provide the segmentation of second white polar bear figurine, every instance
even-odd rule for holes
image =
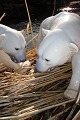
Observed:
[[[39,43],[38,42],[38,47],[37,52],[39,57],[36,64],[36,69],[41,72],[45,72],[46,71],[52,67],[54,68],[56,66],[62,65],[68,61],[72,60],[72,75],[70,83],[64,94],[65,94],[66,97],[71,98],[76,98],[78,91],[80,83],[80,16],[74,13],[64,12],[62,12],[54,16],[52,16],[48,18],[43,21],[40,27],[38,39]]]
[[[19,63],[20,62],[24,62],[26,59],[26,48],[25,50],[26,43],[25,39],[21,33],[22,32],[13,29],[4,25],[0,24],[0,62],[4,63],[5,65],[16,70],[20,68],[21,66]],[[15,60],[17,63],[16,63],[12,60],[15,59]]]

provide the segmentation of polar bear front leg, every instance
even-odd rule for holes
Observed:
[[[73,56],[72,61],[72,75],[70,83],[68,87],[64,93],[64,95],[68,98],[76,98],[76,97],[78,93],[80,82],[80,50],[78,53]]]
[[[17,63],[13,62],[8,54],[7,54],[2,50],[0,50],[0,62],[4,63],[5,65],[15,70],[19,69],[21,66]]]

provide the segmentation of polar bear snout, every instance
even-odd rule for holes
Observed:
[[[45,72],[47,71],[52,67],[44,62],[46,61],[41,58],[38,58],[38,59],[36,63],[35,69],[39,72]]]
[[[18,63],[21,62],[25,62],[26,60],[26,51],[24,50],[22,50],[20,51],[14,55],[13,56]]]
[[[37,72],[49,72],[53,70],[54,69],[56,68],[54,67],[52,67],[44,63],[44,61],[43,61],[39,59],[38,59],[36,63],[36,64],[35,68]]]
[[[36,63],[36,66],[35,67],[38,72],[43,72],[47,70],[47,68],[46,70],[44,66],[45,64],[44,61],[40,58],[39,58]],[[43,65],[43,64],[44,64],[44,65]]]

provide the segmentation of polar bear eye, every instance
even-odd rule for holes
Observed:
[[[24,47],[27,48],[27,46]]]
[[[46,59],[45,59],[48,63],[50,60]]]
[[[15,48],[15,50],[19,50],[19,48]]]

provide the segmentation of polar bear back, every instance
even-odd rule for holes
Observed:
[[[70,37],[71,41],[75,42],[78,46],[79,44],[79,49],[80,47],[80,37],[79,39],[80,33],[80,16],[76,15],[78,14],[72,13],[70,13],[64,12],[60,14],[53,22],[53,24],[50,30],[59,29],[63,30],[66,34]]]
[[[70,40],[71,41],[78,45],[79,49],[80,47],[80,36],[79,38],[80,34],[80,16],[74,13],[65,12],[61,12],[57,14],[57,15],[49,17],[42,22],[40,28],[38,38],[38,43],[39,41],[38,45],[38,47],[40,43],[44,38],[44,37],[42,33],[42,28],[46,29],[47,30],[54,31],[52,30],[60,29],[64,31],[66,35],[67,34],[69,36]]]

